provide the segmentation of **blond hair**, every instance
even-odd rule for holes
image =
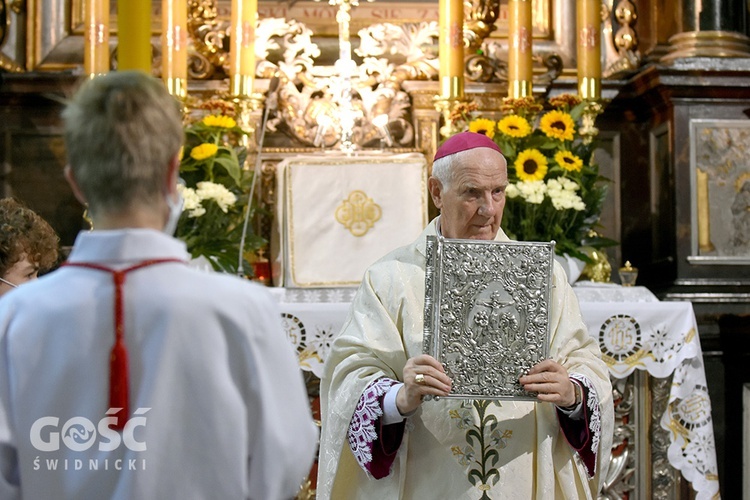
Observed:
[[[169,163],[179,151],[184,138],[179,102],[167,92],[162,82],[140,71],[118,71],[96,77],[84,83],[62,113],[68,161],[78,185],[86,198],[91,213],[120,211],[137,204],[153,204],[164,197],[163,189]]]

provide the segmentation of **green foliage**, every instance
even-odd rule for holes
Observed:
[[[180,166],[180,175],[185,184],[180,188],[184,201],[184,210],[177,227],[176,236],[185,241],[192,258],[205,257],[216,271],[253,276],[252,265],[248,258],[265,244],[265,239],[253,232],[252,224],[249,225],[242,254],[242,270],[238,269],[241,238],[253,173],[242,168],[246,155],[246,149],[239,145],[238,139],[245,133],[230,116],[210,114],[199,121],[185,126],[186,142]],[[250,217],[255,213],[255,207],[251,207]]]
[[[556,254],[568,254],[586,261],[591,259],[579,249],[583,246],[599,248],[616,244],[616,242],[596,235],[603,203],[607,193],[608,180],[601,176],[593,155],[595,147],[593,140],[598,133],[593,121],[602,108],[598,103],[583,102],[575,95],[561,95],[541,104],[532,98],[505,99],[501,118],[497,121],[479,117],[471,105],[457,111],[453,117],[452,133],[468,130],[484,133],[498,144],[507,160],[509,183],[502,227],[509,237],[522,241],[556,241]]]

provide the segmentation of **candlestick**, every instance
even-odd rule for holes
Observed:
[[[253,89],[253,81],[255,74],[255,32],[257,12],[257,0],[232,0],[231,9],[230,42],[230,89],[232,94],[236,96],[251,96]]]
[[[187,0],[162,0],[162,77],[171,95],[185,99],[187,92]]]
[[[84,2],[85,8],[85,26],[84,69],[85,73],[92,77],[109,71],[110,64],[109,49],[109,2],[106,0],[87,0]]]
[[[151,0],[118,0],[118,70],[140,70],[151,74],[152,51],[151,46]]]
[[[464,49],[463,26],[464,9],[462,0],[439,0],[439,59],[440,63],[439,72],[441,97],[450,99],[455,98],[462,98],[464,94]]]
[[[601,0],[577,0],[576,6],[577,10],[576,22],[577,36],[577,62],[579,94],[582,99],[599,99],[601,95],[601,34],[600,30],[601,22]]]
[[[508,16],[509,32],[508,75],[509,79],[508,96],[512,98],[528,97],[533,95],[532,85],[533,75],[532,48],[532,0],[510,0],[508,6],[509,12]]]

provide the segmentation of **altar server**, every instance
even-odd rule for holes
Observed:
[[[508,181],[506,161],[497,145],[484,135],[467,132],[453,136],[438,149],[428,187],[436,206],[442,212],[414,243],[390,253],[369,268],[355,297],[348,317],[327,358],[321,389],[323,422],[318,485],[318,499],[356,499],[594,499],[601,487],[609,461],[613,427],[612,387],[596,341],[587,334],[576,298],[561,267],[555,263],[550,308],[549,358],[534,366],[519,382],[526,390],[537,393],[537,401],[467,401],[454,399],[422,400],[426,395],[447,396],[452,384],[438,360],[422,353],[426,236],[440,234],[446,238],[508,240],[500,228]]]
[[[64,267],[8,295],[0,304],[0,498],[59,499],[287,499],[294,496],[311,468],[317,438],[301,373],[271,296],[261,287],[234,276],[196,271],[187,266],[186,245],[171,236],[182,207],[176,189],[183,132],[179,107],[160,81],[141,72],[113,72],[87,81],[63,111],[68,161],[66,176],[79,200],[87,204],[95,230],[80,233]]]
[[[49,270],[57,262],[59,240],[58,236],[49,224],[32,210],[13,198],[0,199],[0,297],[24,283],[36,279],[39,273]]]

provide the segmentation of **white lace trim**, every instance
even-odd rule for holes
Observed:
[[[348,436],[349,445],[355,458],[361,467],[369,474],[366,465],[372,462],[372,444],[378,436],[375,426],[376,420],[384,414],[379,400],[397,381],[387,378],[380,378],[368,385],[360,398],[349,425]]]
[[[591,448],[595,458],[594,463],[594,473],[597,468],[599,445],[601,434],[601,422],[599,402],[597,393],[594,386],[585,375],[574,373],[569,375],[588,389],[586,390],[587,395],[586,404],[590,412],[590,416],[588,424],[591,435]],[[588,474],[588,469],[587,474],[590,480],[595,474]]]

